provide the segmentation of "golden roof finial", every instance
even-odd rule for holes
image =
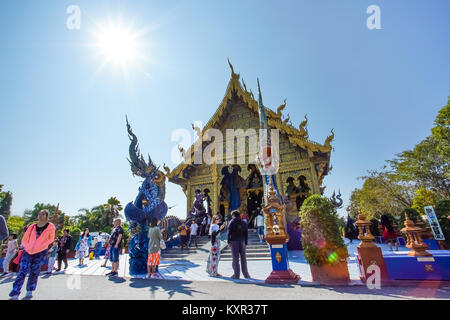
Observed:
[[[335,135],[334,133],[334,129],[331,129],[331,135],[327,137],[325,141],[324,146],[329,147],[331,147],[331,143],[334,139]]]
[[[244,79],[242,77],[242,83],[246,92],[248,92]]]
[[[235,74],[234,69],[228,57],[227,56],[228,63],[232,72],[232,76],[233,75]]]
[[[165,163],[163,163],[163,168],[166,172],[166,175],[170,175],[171,171],[172,170],[168,167],[167,167]]]

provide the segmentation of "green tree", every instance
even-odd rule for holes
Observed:
[[[440,224],[445,237],[445,240],[448,247],[450,247],[450,221],[449,216],[450,218],[450,198],[446,198],[448,199],[442,199],[440,200],[436,203],[435,212]]]
[[[85,228],[89,228],[90,231],[102,231],[110,233],[112,229],[113,221],[115,218],[120,216],[120,211],[123,209],[119,201],[114,196],[108,199],[106,204],[99,205],[92,208],[91,209],[83,208],[79,210],[80,214],[75,217],[77,227],[82,230]]]
[[[361,209],[369,220],[374,218],[378,219],[383,213],[390,213],[394,215],[399,216],[402,210],[411,206],[414,193],[414,189],[411,185],[396,181],[387,171],[368,171],[369,175],[359,178],[365,180],[361,189],[355,189],[350,196],[350,202],[346,210],[352,218],[356,219],[358,214],[358,209]]]
[[[418,211],[421,215],[425,215],[424,207],[430,205],[434,207],[439,198],[439,196],[434,192],[430,190],[426,190],[425,188],[420,188],[416,191],[416,195],[413,200],[413,204],[411,208],[412,208]]]
[[[438,141],[437,150],[443,159],[450,159],[450,97],[449,95],[447,105],[439,111],[434,123],[436,125],[431,130],[433,139]]]
[[[413,208],[406,208],[401,214],[400,220],[399,220],[398,224],[400,229],[404,227],[404,223],[406,219],[405,214],[406,213],[410,219],[411,220],[415,222],[415,223],[421,219],[419,211]]]
[[[50,219],[57,210],[57,206],[49,204],[39,203],[38,203],[34,205],[33,209],[26,209],[24,212],[23,216],[25,220],[25,224],[27,225],[29,224],[37,221],[38,213],[42,210],[48,210],[50,215],[49,217]]]
[[[87,228],[91,231],[98,231],[102,226],[102,214],[99,210],[95,210],[99,207],[94,207],[94,208],[90,210],[85,208],[79,209],[80,214],[75,217],[77,222],[77,227],[81,230],[85,230],[83,229]]]
[[[111,197],[107,200],[107,204],[103,204],[103,215],[105,220],[105,224],[108,225],[112,225],[113,222],[115,218],[120,216],[120,212],[123,209],[121,204],[119,200],[115,197]]]
[[[431,128],[432,135],[417,144],[414,149],[401,152],[395,159],[388,161],[392,168],[392,175],[399,181],[414,183],[417,188],[424,188],[432,191],[436,193],[442,198],[446,198],[450,197],[450,122],[450,105],[449,103],[440,110],[435,120],[435,127]]]
[[[3,185],[0,185],[0,214],[4,216],[5,219],[9,219],[8,218],[11,214],[11,208],[13,197],[12,198],[12,193],[9,191],[2,192]]]
[[[10,234],[13,233],[20,235],[24,227],[24,225],[25,221],[23,217],[15,216],[10,216],[6,221],[8,229]]]

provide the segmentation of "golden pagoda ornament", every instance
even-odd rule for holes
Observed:
[[[406,247],[412,249],[408,254],[409,256],[413,256],[417,257],[422,256],[431,256],[433,255],[425,250],[429,248],[422,240],[421,234],[423,229],[416,227],[413,221],[409,219],[407,213],[404,214],[406,219],[404,223],[405,227],[400,231],[405,234],[407,238],[407,242]]]
[[[359,232],[358,239],[362,241],[358,247],[362,248],[375,247],[377,246],[374,243],[374,236],[371,234],[370,229],[371,222],[366,220],[365,216],[364,215],[361,210],[360,208],[358,212],[358,219],[355,223],[355,224],[358,228]]]

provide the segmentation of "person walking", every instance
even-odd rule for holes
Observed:
[[[248,215],[246,211],[244,211],[241,215],[241,220],[247,224],[248,226]]]
[[[382,226],[383,231],[383,235],[384,241],[388,244],[390,252],[391,251],[393,251],[392,246],[394,243],[397,251],[399,250],[399,245],[397,240],[397,236],[391,222],[389,218],[386,214],[381,215],[381,220],[380,222]]]
[[[355,221],[348,215],[347,219],[347,223],[345,229],[345,237],[349,240],[352,245],[353,241],[353,240],[357,239],[358,234],[358,230],[357,229],[354,225]]]
[[[205,215],[202,220],[200,230],[200,234],[198,235],[203,236],[207,234],[206,232],[207,216]]]
[[[92,238],[89,234],[89,229],[85,228],[83,232],[80,236],[77,244],[75,248],[76,252],[75,258],[79,259],[79,263],[78,266],[82,266],[84,264],[84,260],[87,255],[88,255],[89,251],[90,244],[92,240]]]
[[[57,254],[58,266],[57,271],[61,271],[62,264],[63,260],[65,265],[64,269],[65,271],[68,267],[68,263],[67,256],[69,254],[72,243],[72,238],[69,234],[69,229],[65,229],[63,232],[63,236],[59,238],[59,242]]]
[[[206,270],[209,275],[213,277],[221,277],[222,275],[218,273],[218,266],[220,258],[220,241],[219,236],[220,232],[226,225],[222,225],[220,228],[218,224],[220,219],[218,215],[213,215],[210,229],[211,231],[211,247],[208,258],[207,263]]]
[[[99,231],[99,233],[97,237],[96,238],[95,256],[96,259],[99,259],[102,248],[103,248],[104,240],[102,233],[102,231]]]
[[[13,289],[10,294],[13,299],[17,299],[19,297],[25,278],[29,272],[29,275],[26,288],[27,288],[26,298],[32,298],[32,292],[36,289],[38,277],[40,273],[40,270],[48,250],[48,246],[55,240],[55,226],[48,221],[49,212],[46,210],[41,210],[38,214],[38,222],[28,227],[22,239],[22,244],[24,250],[20,260],[20,269],[13,285]]]
[[[49,250],[47,255],[48,261],[48,268],[46,274],[52,274],[53,268],[54,270],[54,265],[57,257],[58,249],[58,245],[59,241],[54,239],[53,244]]]
[[[151,220],[148,233],[149,244],[148,245],[148,255],[147,270],[148,272],[147,277],[148,279],[153,278],[160,278],[160,277],[156,270],[159,265],[160,261],[161,240],[163,242],[163,236],[161,231],[158,225],[158,219],[154,217]]]
[[[114,221],[114,228],[111,235],[109,242],[110,246],[111,246],[109,259],[112,264],[112,272],[105,274],[108,276],[117,276],[119,267],[119,254],[122,248],[122,241],[124,230],[121,225],[121,219],[117,217]]]
[[[0,241],[2,241],[8,238],[9,234],[9,233],[6,222],[5,218],[1,215],[0,216]]]
[[[260,241],[260,243],[263,243],[264,237],[264,217],[262,213],[260,212],[259,211],[255,219],[256,229],[257,227],[257,233],[259,237]]]
[[[251,278],[248,272],[246,256],[246,246],[248,242],[248,233],[247,224],[241,220],[240,215],[238,210],[232,212],[232,216],[233,218],[229,225],[228,230],[228,245],[231,249],[232,253],[232,263],[234,274],[230,277],[234,279],[239,279],[240,275],[240,271],[239,258],[241,263],[242,268],[242,272],[245,278]]]
[[[15,256],[18,251],[18,249],[17,234],[13,233],[13,234],[9,235],[8,239],[6,256],[5,257],[3,261],[3,269],[4,271],[1,276],[6,276],[9,272],[9,266],[11,261]]]
[[[178,227],[178,231],[180,232],[180,249],[183,250],[183,249],[186,245],[187,237],[187,233],[188,229],[184,223],[182,225]]]
[[[196,219],[192,219],[192,223],[190,227],[190,237],[188,245],[189,248],[194,240],[196,247],[197,248],[198,248],[197,235],[198,230],[198,226],[195,220]]]

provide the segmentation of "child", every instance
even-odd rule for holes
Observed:
[[[16,254],[18,250],[17,235],[15,234],[11,234],[8,239],[7,248],[7,252],[5,257],[3,261],[3,267],[4,273],[0,276],[3,276],[9,273],[9,264]]]
[[[147,279],[154,278],[160,278],[160,277],[156,270],[160,262],[160,258],[161,242],[163,239],[162,232],[158,226],[158,222],[157,218],[152,218],[149,229],[148,234],[149,241],[148,248]]]
[[[49,250],[47,255],[48,261],[48,269],[46,273],[44,274],[52,274],[52,273],[56,259],[58,250],[58,240],[55,240]]]
[[[0,250],[0,266],[3,266],[3,262],[5,257],[6,257],[7,249],[7,245],[1,245]],[[3,268],[2,270],[4,271]]]
[[[180,241],[181,251],[186,246],[187,234],[188,229],[184,223],[179,227],[178,226],[178,230],[180,233]]]
[[[19,250],[16,257],[14,258],[13,263],[13,272],[18,272],[19,270],[20,263],[22,255],[24,251],[24,249],[22,245],[19,248]]]
[[[110,253],[110,249],[111,247],[109,243],[109,241],[107,241],[107,245],[104,258],[105,258],[105,261],[103,265],[100,266],[102,267],[106,267],[106,265],[108,261]]]
[[[188,247],[190,247],[192,242],[194,241],[197,248],[198,248],[197,237],[198,226],[196,223],[195,219],[192,219],[192,223],[190,227],[190,239],[188,245]]]

